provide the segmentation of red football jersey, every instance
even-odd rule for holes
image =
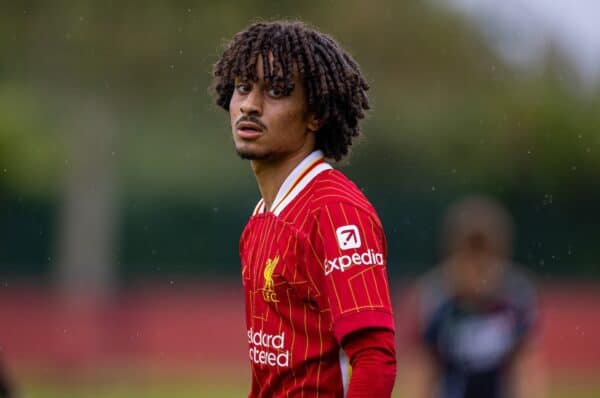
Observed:
[[[340,172],[324,162],[322,152],[315,151],[300,163],[285,180],[269,211],[260,200],[241,237],[240,250],[246,305],[247,335],[252,372],[251,398],[294,397],[344,397],[352,372],[341,345],[343,337],[354,331],[371,327],[394,329],[386,268],[386,241],[381,223],[373,207],[358,188]]]

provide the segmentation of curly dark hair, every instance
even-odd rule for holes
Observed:
[[[264,78],[267,83],[280,85],[288,96],[294,88],[292,75],[294,66],[296,66],[307,93],[308,109],[321,121],[321,127],[316,135],[316,148],[322,150],[325,156],[338,161],[347,154],[354,138],[358,136],[360,132],[358,120],[365,117],[364,110],[370,109],[366,92],[369,88],[355,60],[331,37],[313,29],[298,21],[255,22],[245,30],[237,33],[229,43],[221,57],[214,66],[213,74],[217,105],[228,111],[237,78],[258,81],[256,67],[258,56],[262,57]],[[269,53],[273,58],[272,63],[268,62]]]

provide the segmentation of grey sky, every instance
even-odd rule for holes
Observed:
[[[446,4],[469,17],[478,27],[492,46],[507,62],[525,69],[536,70],[543,64],[548,52],[552,49],[560,54],[572,68],[576,76],[574,80],[582,85],[584,89],[589,90],[600,86],[600,0],[445,0]]]

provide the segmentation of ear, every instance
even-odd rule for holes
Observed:
[[[315,133],[321,129],[322,125],[322,120],[318,119],[314,113],[310,113],[308,116],[307,126],[307,130],[310,132]]]

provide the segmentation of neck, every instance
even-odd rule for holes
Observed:
[[[281,159],[273,160],[252,160],[251,165],[257,181],[258,187],[265,204],[265,207],[268,211],[272,206],[278,192],[287,177],[297,165],[309,155],[312,151],[312,149],[297,152],[290,156]]]

